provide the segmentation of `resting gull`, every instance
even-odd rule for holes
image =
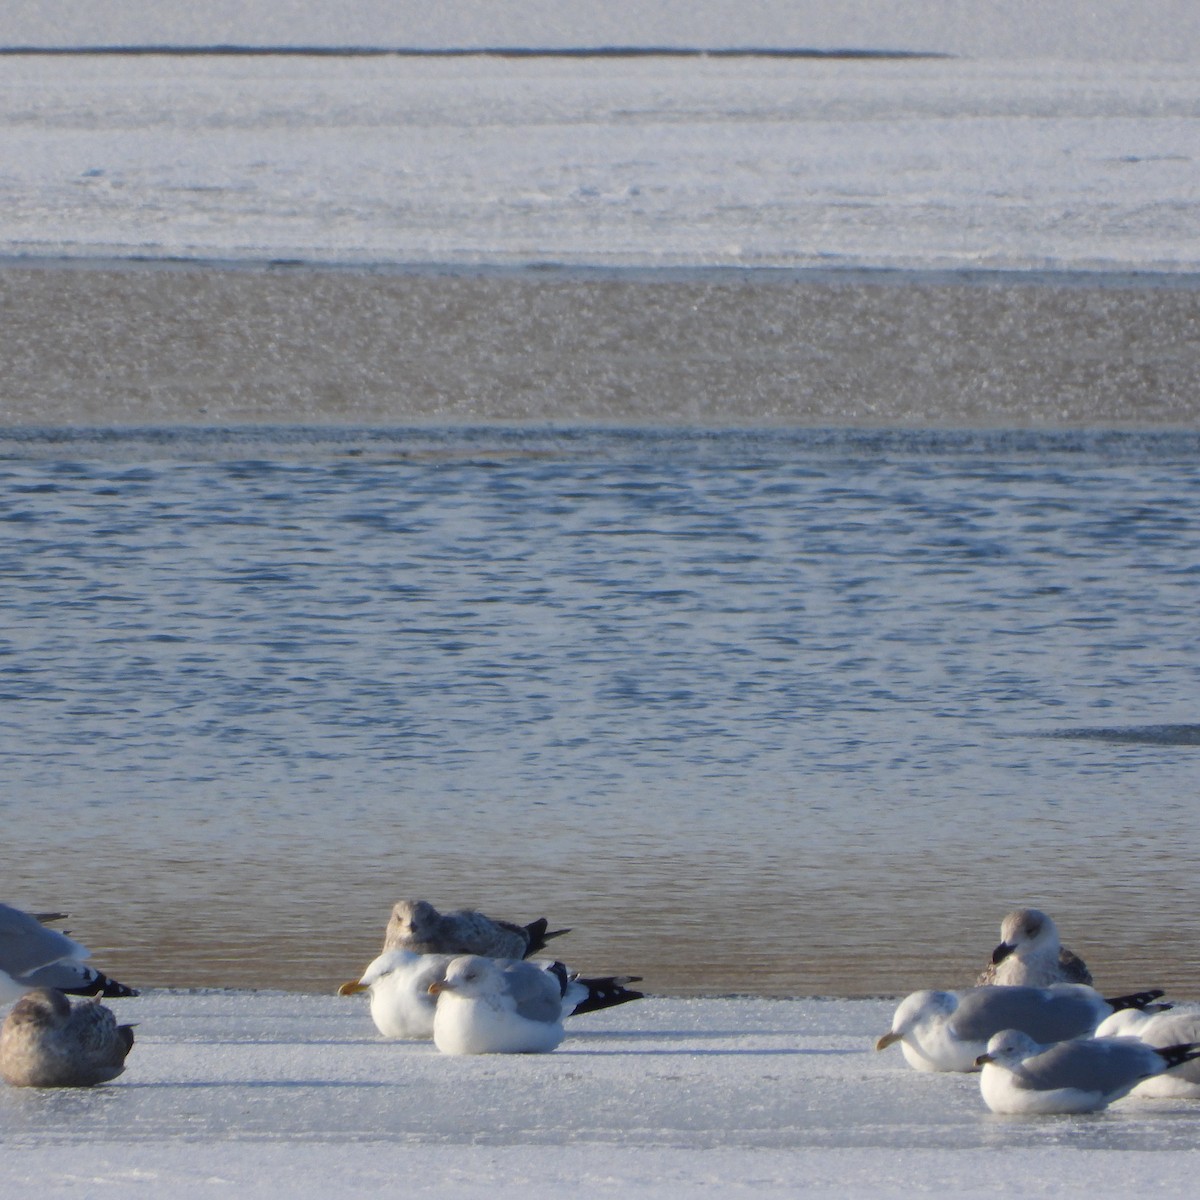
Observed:
[[[1159,989],[1106,1000],[1093,989],[1082,985],[1059,984],[1049,988],[1009,987],[980,987],[958,992],[925,990],[906,996],[894,1013],[891,1030],[878,1039],[875,1049],[882,1050],[899,1041],[906,1061],[918,1071],[963,1072],[976,1070],[976,1061],[996,1032],[1017,1028],[1044,1044],[1091,1035],[1105,1018],[1124,1008],[1143,1008],[1163,995]]]
[[[1038,909],[1020,909],[1009,913],[1001,923],[1001,942],[993,952],[991,961],[976,980],[978,985],[1015,985],[1043,987],[1060,982],[1092,985],[1093,978],[1084,962],[1070,950],[1061,946],[1058,930],[1053,920]]]
[[[13,1007],[0,1029],[0,1075],[10,1085],[20,1087],[89,1087],[112,1079],[124,1072],[124,1062],[134,1042],[131,1026],[118,1024],[111,1010],[94,998],[73,1006],[62,992],[49,988],[37,988],[24,995]]]
[[[534,963],[498,960],[477,956],[461,956],[449,963],[444,980],[431,986],[431,992],[437,996],[433,1036],[438,1050],[451,1055],[548,1052],[557,1047],[564,1037],[563,1020],[565,1005],[570,1002],[571,980],[564,966],[558,962],[545,969]]]
[[[523,959],[544,949],[548,940],[569,933],[567,929],[548,931],[548,920],[541,918],[525,925],[490,918],[477,911],[463,910],[442,914],[426,900],[402,900],[394,905],[385,933],[383,950],[402,948],[425,954],[446,954],[454,956],[468,954],[510,959]]]
[[[982,1069],[980,1084],[984,1101],[993,1112],[1008,1114],[1065,1114],[1097,1111],[1126,1095],[1141,1082],[1200,1057],[1200,1045],[1193,1043],[1157,1048],[1130,1037],[1108,1037],[1059,1042],[1052,1046],[1041,1045],[1023,1031],[1004,1030],[994,1035],[976,1062]]]
[[[113,980],[85,963],[91,952],[64,934],[43,925],[36,916],[0,903],[0,1003],[7,1003],[35,987],[48,987],[73,994],[112,997],[135,996],[137,991]],[[48,919],[61,919],[65,914],[41,914]]]
[[[1120,1011],[1105,1019],[1095,1032],[1097,1037],[1136,1037],[1147,1044],[1161,1049],[1184,1043],[1200,1043],[1200,1008],[1189,1006],[1161,1012]],[[1132,1095],[1156,1098],[1173,1098],[1200,1099],[1200,1060],[1193,1060],[1140,1083],[1133,1090]]]
[[[371,1017],[383,1037],[405,1039],[431,1039],[434,1034],[434,1021],[437,999],[430,985],[442,983],[454,955],[422,955],[403,949],[387,950],[372,962],[359,980],[343,983],[337,993],[343,996],[369,992]],[[531,967],[549,973],[559,994],[561,1017],[595,1011],[641,998],[644,994],[627,987],[637,979],[631,976],[585,978],[568,972],[561,963],[530,963]],[[514,960],[503,960],[506,967],[527,965]]]

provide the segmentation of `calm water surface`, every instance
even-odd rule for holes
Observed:
[[[0,441],[0,750],[5,900],[31,907],[65,906],[102,965],[138,984],[333,987],[374,953],[389,903],[406,894],[574,927],[556,948],[574,967],[635,970],[662,991],[860,994],[968,982],[996,942],[1001,915],[1018,902],[1047,907],[1106,989],[1155,984],[1200,997],[1193,917],[1200,899],[1197,798],[1200,759],[1200,438],[1194,435],[685,434],[527,430],[35,433]]]

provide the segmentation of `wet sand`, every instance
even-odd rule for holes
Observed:
[[[1176,276],[1043,276],[741,271],[663,272],[384,270],[98,262],[39,264],[0,265],[0,423],[9,428],[309,423],[356,425],[529,422],[670,426],[863,426],[997,428],[1195,428],[1200,426],[1200,280]]]

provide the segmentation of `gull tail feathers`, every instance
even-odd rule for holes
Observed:
[[[557,938],[569,933],[571,929],[549,930],[547,918],[540,918],[522,927],[528,936],[528,947],[526,951],[526,958],[546,948],[546,943],[552,939]]]

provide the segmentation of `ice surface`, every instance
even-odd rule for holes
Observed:
[[[1191,66],[978,63],[958,59],[877,62],[667,59],[614,60],[146,58],[0,58],[0,131],[7,151],[0,183],[0,245],[14,255],[286,259],[367,263],[566,264],[669,266],[1199,270],[1200,199],[1193,183],[1200,139]]]
[[[812,47],[826,49],[861,47],[999,57],[1059,56],[1080,59],[1195,60],[1200,51],[1200,9],[1190,0],[1022,0],[819,0],[798,4],[788,0],[614,0],[603,3],[562,4],[561,0],[440,0],[435,5],[413,0],[353,0],[335,5],[314,0],[210,0],[198,5],[169,4],[159,0],[7,0],[2,38],[8,45],[187,44],[450,46],[588,46],[619,45]]]
[[[404,1193],[557,1195],[562,1190],[668,1195],[695,1188],[772,1194],[897,1195],[917,1187],[993,1196],[1018,1191],[1110,1195],[1151,1181],[1158,1195],[1184,1195],[1196,1165],[1194,1104],[1126,1099],[1100,1117],[1011,1120],[986,1113],[975,1077],[928,1076],[905,1068],[898,1050],[874,1053],[872,1039],[888,1027],[893,1001],[649,1000],[570,1022],[568,1040],[551,1055],[450,1059],[423,1043],[385,1042],[376,1035],[364,1001],[327,996],[234,992],[158,993],[114,1004],[121,1018],[140,1022],[126,1076],[95,1091],[0,1091],[6,1189],[103,1195],[141,1187],[162,1194],[204,1196],[236,1186],[241,1194],[314,1196],[403,1184]]]

